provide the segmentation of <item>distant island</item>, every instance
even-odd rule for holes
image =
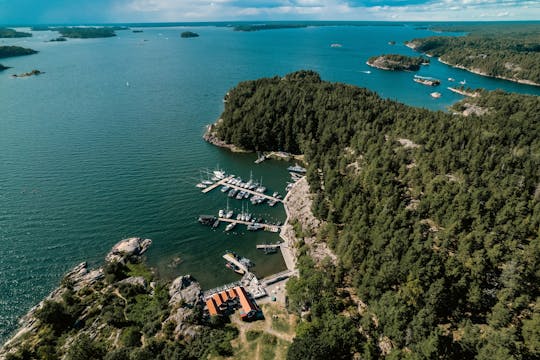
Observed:
[[[57,37],[59,38],[54,38],[48,41],[51,42],[62,42],[67,41],[67,38],[63,37]]]
[[[95,27],[63,27],[51,29],[59,32],[63,37],[68,38],[88,39],[89,38],[103,38],[112,37],[116,36],[115,30],[119,29],[115,27],[105,27],[101,28]]]
[[[413,57],[397,54],[384,54],[379,56],[375,56],[368,59],[367,63],[368,65],[379,69],[393,71],[415,71],[419,70],[421,65],[424,64],[429,63],[429,59],[426,59],[422,57]]]
[[[285,29],[304,28],[308,26],[307,24],[253,24],[251,25],[241,25],[235,26],[233,30],[235,31],[248,32],[266,30]]]
[[[131,32],[136,33],[143,33],[143,30],[134,30]]]
[[[39,70],[36,69],[32,70],[32,71],[20,74],[13,74],[12,77],[18,78],[22,78],[27,77],[40,75],[45,73]]]
[[[186,32],[182,32],[181,35],[182,38],[190,38],[199,37],[199,34],[198,34],[194,32],[188,31],[184,31]]]
[[[438,57],[441,62],[457,68],[461,68],[480,75],[489,76],[526,84],[540,86],[540,47],[538,40],[540,33],[540,27],[532,24],[514,24],[510,26],[502,24],[460,24],[460,25],[433,28],[438,31],[458,31],[469,32],[469,34],[461,37],[437,36],[414,39],[405,43],[408,47],[431,56]]]
[[[0,46],[0,58],[4,58],[20,56],[35,54],[39,51],[37,51],[32,49],[20,47],[18,46]]]
[[[0,38],[14,38],[31,37],[32,35],[31,33],[21,32],[8,28],[0,28]]]
[[[0,72],[10,68],[10,67],[5,66],[1,64],[0,65]]]

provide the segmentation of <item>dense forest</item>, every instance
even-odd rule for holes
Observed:
[[[0,58],[4,58],[20,56],[35,54],[38,52],[32,49],[15,46],[0,46]]]
[[[20,32],[13,29],[7,28],[0,28],[0,38],[13,38],[30,37],[33,35],[32,34],[24,32]]]
[[[430,60],[422,57],[412,57],[404,55],[396,54],[385,54],[383,55],[370,57],[367,61],[367,64],[374,67],[385,70],[398,71],[415,71],[419,70],[422,64],[429,64]]]
[[[51,29],[59,32],[63,37],[70,38],[80,38],[84,39],[87,38],[99,38],[112,37],[116,36],[115,28],[109,27],[98,28],[94,27],[63,27]]]
[[[300,277],[288,283],[289,307],[305,316],[289,352],[289,359],[349,359],[356,353],[363,359],[387,358],[392,359],[531,359],[540,357],[540,232],[540,101],[538,97],[497,92],[483,93],[481,97],[466,100],[486,109],[486,115],[468,117],[410,107],[378,96],[369,90],[343,84],[323,82],[315,72],[301,71],[286,76],[243,82],[230,91],[217,131],[223,140],[251,150],[279,150],[305,154],[310,188],[315,197],[313,212],[326,223],[317,236],[335,251],[340,263],[315,265],[300,247]],[[366,305],[364,310],[352,305],[346,290],[349,286]]]
[[[503,24],[459,25],[439,27],[435,29],[442,31],[454,31],[471,32],[466,36],[457,37],[439,36],[410,40],[410,46],[421,52],[437,57],[450,64],[476,70],[490,76],[503,77],[514,80],[528,80],[540,85],[540,29],[539,25],[523,24]]]

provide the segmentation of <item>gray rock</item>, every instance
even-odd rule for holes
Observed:
[[[147,283],[144,277],[140,276],[136,276],[138,277],[129,277],[118,282],[117,281],[118,286],[120,284],[126,284],[143,287],[144,288],[146,289],[147,285]]]
[[[105,259],[108,262],[124,262],[126,258],[133,256],[140,256],[145,253],[148,248],[151,244],[153,240],[134,237],[132,238],[124,239],[116,244],[107,255]]]
[[[187,275],[178,277],[174,280],[169,289],[169,294],[170,298],[169,305],[174,307],[182,303],[190,307],[194,307],[197,303],[201,301],[201,295],[202,293],[200,284],[190,275]]]

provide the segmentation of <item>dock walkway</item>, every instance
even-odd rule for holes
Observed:
[[[261,223],[256,223],[259,224],[265,231],[276,232],[274,233],[280,232],[280,227],[276,225],[267,224]],[[219,220],[222,221],[232,223],[247,225],[253,225],[254,223],[249,221],[245,221],[233,219],[223,218],[225,217],[220,217]]]
[[[233,189],[239,190],[250,193],[250,194],[259,196],[264,198],[268,200],[273,200],[277,202],[283,202],[283,199],[280,199],[269,195],[240,187],[240,186],[229,184],[227,182],[234,177],[230,176],[229,176],[207,187],[202,190],[202,193],[207,193],[213,190],[221,185],[225,185]]]
[[[228,181],[233,178],[233,176],[229,176],[207,187],[202,190],[202,193],[207,193],[213,190],[221,185],[225,185],[227,182]]]
[[[236,259],[232,254],[228,253],[224,255],[223,254],[223,258],[229,262],[233,263],[235,265],[245,273],[248,273],[249,271],[247,267]]]

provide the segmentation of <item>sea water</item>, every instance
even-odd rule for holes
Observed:
[[[204,170],[219,167],[247,179],[252,175],[272,191],[283,193],[289,176],[284,162],[271,160],[255,165],[256,154],[234,154],[206,143],[201,138],[206,124],[214,122],[223,110],[223,95],[240,81],[310,69],[319,72],[324,80],[337,81],[370,88],[383,96],[412,105],[442,110],[462,97],[446,90],[448,77],[466,81],[468,86],[535,94],[540,95],[539,88],[479,76],[433,61],[417,73],[442,79],[440,100],[428,96],[434,89],[412,82],[413,73],[382,71],[370,68],[365,63],[370,56],[386,53],[417,54],[403,45],[403,41],[434,34],[411,26],[335,26],[253,32],[234,32],[230,27],[189,27],[201,36],[184,40],[180,35],[185,27],[143,28],[144,32],[118,31],[114,38],[45,42],[59,35],[51,31],[33,32],[33,38],[0,39],[0,45],[18,45],[39,50],[37,55],[5,59],[0,62],[13,68],[0,73],[0,343],[4,342],[17,325],[17,319],[56,287],[64,273],[83,260],[97,267],[112,245],[123,238],[137,236],[154,239],[147,256],[149,262],[165,278],[190,273],[206,288],[239,279],[237,275],[224,267],[223,252],[232,250],[254,261],[256,275],[263,276],[283,270],[285,266],[280,254],[266,255],[255,249],[255,244],[278,241],[277,234],[248,232],[240,225],[231,233],[224,233],[225,224],[215,231],[196,222],[199,214],[217,214],[218,209],[227,207],[227,197],[217,189],[205,196],[194,185],[206,176]],[[244,201],[257,216],[275,222],[284,220],[283,207],[254,206]],[[11,78],[11,74],[23,73],[37,68],[46,74],[25,78]],[[242,202],[230,199],[229,206],[239,212]],[[343,47],[330,47],[337,42]]]

